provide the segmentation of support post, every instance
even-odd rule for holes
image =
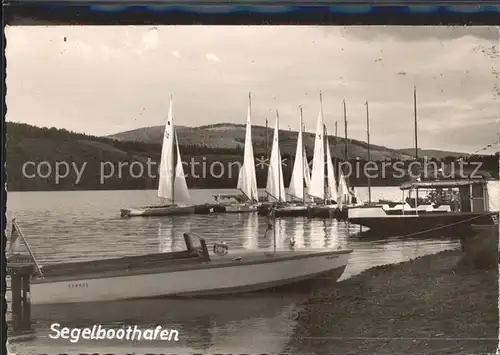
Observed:
[[[31,313],[31,306],[29,293],[30,291],[30,279],[34,271],[34,265],[8,265],[7,271],[11,278],[11,290],[10,290],[12,297],[11,311],[12,315],[12,336],[32,332]]]

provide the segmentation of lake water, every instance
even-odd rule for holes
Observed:
[[[58,306],[32,306],[32,312],[37,336],[35,340],[10,344],[13,353],[27,354],[92,353],[134,354],[249,353],[277,353],[282,350],[293,328],[295,305],[311,295],[307,291],[293,289],[279,292],[271,291],[243,295],[197,300],[179,300],[165,299],[115,302]],[[272,232],[265,235],[268,218],[250,214],[226,214],[120,219],[119,208],[157,203],[156,191],[72,191],[68,192],[10,192],[7,198],[7,218],[16,217],[40,264],[96,259],[163,251],[182,250],[184,246],[183,233],[190,232],[205,237],[209,246],[212,242],[227,241],[230,251],[236,249],[273,248]],[[306,218],[279,219],[276,224],[277,246],[286,248],[291,236],[296,240],[295,248],[319,247],[332,248],[350,248],[354,250],[344,275],[344,279],[377,265],[399,262],[458,246],[458,242],[446,240],[390,239],[385,238],[365,240],[357,235],[360,227],[335,220],[310,220]],[[73,344],[66,340],[55,340],[48,337],[52,322],[71,327],[90,327],[95,324],[111,327],[137,324],[141,329],[158,325],[179,329],[179,342],[153,342],[83,341]],[[235,193],[235,190],[191,190],[193,203],[211,202],[214,194]],[[398,199],[402,195],[396,187],[372,188],[372,198]],[[366,201],[367,191],[361,188],[357,190],[361,199]]]

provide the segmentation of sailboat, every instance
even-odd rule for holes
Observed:
[[[188,205],[190,201],[190,196],[183,169],[182,164],[177,135],[174,126],[172,110],[172,97],[171,95],[167,121],[164,132],[159,173],[158,197],[162,200],[163,204],[158,205],[121,209],[121,217],[146,216],[159,216],[172,215],[191,214],[195,212],[195,206]],[[171,202],[165,205],[165,201]]]
[[[305,200],[308,201],[308,191],[311,185],[311,169],[310,167],[306,149],[306,143],[304,139],[304,133],[308,133],[307,132],[305,128],[305,125],[303,125],[303,132],[302,136],[303,142],[303,155],[304,172],[305,192]]]
[[[305,151],[305,146],[303,142],[303,122],[302,107],[300,107],[300,128],[298,134],[294,165],[293,167],[292,174],[288,189],[288,193],[293,200],[301,201],[298,203],[292,203],[286,206],[276,208],[275,213],[276,217],[293,216],[307,216],[308,212],[306,201],[306,187],[310,187],[310,177],[309,168]]]
[[[348,215],[348,208],[353,207],[351,203],[351,196],[349,192],[347,183],[344,175],[341,169],[339,175],[338,195],[337,200],[338,208],[338,212],[336,216],[339,219],[347,219]]]
[[[316,132],[313,161],[313,166],[311,178],[311,186],[308,193],[314,200],[320,200],[322,203],[313,203],[308,210],[309,217],[334,217],[338,209],[336,184],[330,149],[326,132],[326,126],[323,121],[322,102],[322,96],[320,92],[320,111],[316,126]],[[326,172],[325,169],[325,158],[326,160]]]
[[[260,205],[258,209],[258,215],[268,215],[272,209],[286,205],[286,194],[282,169],[282,159],[279,146],[279,114],[277,110],[276,115],[276,122],[275,126],[268,170],[266,187],[265,191],[267,196],[267,202]]]
[[[279,146],[279,115],[277,111],[276,123],[273,136],[273,140],[270,159],[268,171],[266,189],[266,193],[270,202],[282,203],[286,203],[286,194],[284,185],[284,181],[282,167],[282,159]]]
[[[349,187],[346,179],[343,174],[342,169],[340,169],[339,178],[338,196],[338,200],[339,210],[337,216],[338,219],[348,219],[348,209],[359,206],[363,205],[360,201],[355,190],[354,186],[350,187],[353,189],[349,192]],[[345,161],[348,162],[348,148],[347,125],[346,102],[347,101],[343,100],[343,109],[345,129],[345,135],[344,140],[345,148]],[[369,148],[369,138],[368,140],[368,150]]]
[[[225,204],[226,213],[258,212],[257,211],[259,204],[255,166],[252,140],[251,125],[251,95],[249,92],[248,103],[248,108],[246,124],[246,130],[244,148],[244,157],[243,164],[239,171],[237,189],[241,192],[242,196],[235,197],[239,200],[235,203]]]

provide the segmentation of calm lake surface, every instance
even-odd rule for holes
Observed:
[[[135,354],[250,353],[280,353],[293,329],[295,305],[308,298],[309,291],[294,290],[270,291],[236,296],[188,300],[163,299],[54,306],[33,306],[32,310],[37,336],[35,340],[10,344],[11,351],[19,354],[68,354],[91,353]],[[214,242],[227,241],[230,251],[238,249],[273,248],[272,232],[266,236],[267,218],[251,214],[224,214],[120,219],[120,208],[158,203],[155,191],[72,191],[68,192],[10,192],[7,197],[7,219],[16,218],[41,264],[97,259],[162,251],[182,250],[184,246],[183,233],[190,232],[205,237],[209,246]],[[350,277],[376,265],[395,263],[458,246],[458,242],[446,240],[390,239],[385,238],[365,240],[357,235],[360,227],[333,220],[310,220],[306,218],[285,218],[276,222],[277,247],[288,248],[290,236],[295,238],[295,248],[319,247],[332,248],[350,248],[354,250],[342,279]],[[90,327],[95,324],[116,328],[126,325],[137,325],[142,328],[160,326],[179,329],[179,342],[138,342],[94,340],[71,343],[67,340],[55,340],[48,337],[52,322],[71,327]],[[212,196],[219,193],[235,193],[235,190],[191,190],[193,203],[213,202]],[[398,199],[402,195],[397,187],[372,188],[372,199]],[[359,187],[358,192],[362,201],[367,199],[367,190]]]

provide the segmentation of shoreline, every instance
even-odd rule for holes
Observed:
[[[498,323],[499,319],[498,302],[498,268],[490,270],[467,270],[457,265],[463,254],[458,250],[449,250],[399,263],[375,267],[338,283],[322,280],[310,298],[298,307],[296,324],[283,353],[374,354],[413,353],[439,354],[480,353],[495,353],[498,345]]]
[[[67,189],[61,188],[63,189],[23,189],[7,190],[7,193],[12,192],[61,192],[84,191],[148,191],[157,191],[157,188],[119,188],[111,189],[97,188]],[[226,187],[189,187],[189,190],[212,190],[216,191],[221,190],[232,190],[227,193],[231,193],[234,191],[235,194],[239,193],[239,190],[233,186]],[[395,188],[399,189],[400,185],[394,184],[387,184],[385,185],[381,184],[379,185],[371,185],[371,188]],[[368,188],[368,185],[352,185],[356,188]],[[262,190],[264,193],[265,187],[258,187],[258,190]]]

